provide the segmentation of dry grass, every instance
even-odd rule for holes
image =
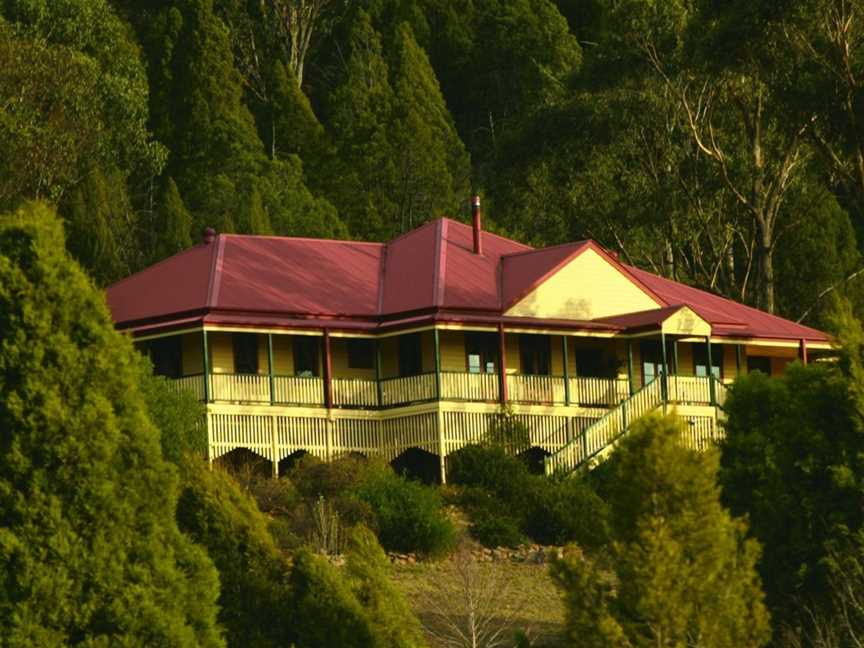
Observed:
[[[502,562],[482,562],[475,565],[484,580],[501,585],[495,593],[495,622],[523,631],[531,640],[533,646],[552,648],[565,645],[560,640],[564,623],[564,610],[560,595],[549,575],[548,566],[541,564]],[[452,620],[460,621],[466,614],[459,596],[450,596],[448,580],[452,575],[452,565],[422,563],[411,565],[393,565],[393,579],[406,596],[427,631],[427,637],[432,648],[446,648],[453,646],[440,638],[448,632],[442,621],[442,611]],[[508,631],[508,639],[514,634]],[[511,640],[504,645],[513,645]]]

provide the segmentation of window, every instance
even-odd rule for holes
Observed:
[[[465,338],[466,360],[468,373],[495,373],[498,360],[497,336],[481,333],[466,333]]]
[[[547,336],[539,335],[530,335],[522,334],[519,338],[521,369],[523,374],[534,375],[550,375],[551,363],[550,340]]]
[[[234,369],[235,373],[242,374],[258,374],[258,334],[236,333],[233,336]]]
[[[347,339],[347,345],[348,367],[352,369],[370,369],[374,368],[375,347],[373,340],[363,339]]]
[[[156,339],[149,342],[149,354],[154,367],[154,374],[174,378],[182,376],[182,355],[181,338],[178,336],[169,337]]]
[[[708,361],[707,354],[707,349],[705,344],[693,344],[694,372],[695,376],[700,377],[705,377],[708,375],[707,370]],[[714,377],[718,379],[722,378],[723,355],[724,347],[720,345],[711,344],[711,361],[712,367],[711,372]]]
[[[747,356],[747,370],[749,374],[755,371],[760,371],[765,374],[771,376],[771,358],[764,356]]]
[[[399,376],[408,376],[417,375],[422,372],[422,351],[420,333],[415,333],[398,337],[398,352]]]
[[[319,375],[319,363],[318,359],[319,343],[319,338],[312,336],[295,336],[293,339],[293,347],[294,369],[296,376],[305,377],[314,377]]]

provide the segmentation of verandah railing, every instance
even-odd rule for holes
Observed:
[[[476,373],[454,372],[441,372],[441,398],[445,400],[459,400],[483,402],[495,402],[500,399],[499,380],[499,373]]]
[[[389,406],[434,400],[437,396],[436,385],[436,373],[424,373],[418,375],[385,379],[381,380],[381,406]]]
[[[630,385],[628,379],[586,377],[569,377],[570,403],[588,406],[602,406],[613,407],[630,397]]]
[[[215,373],[210,376],[208,387],[209,398],[216,402],[259,403],[324,406],[324,380],[319,377],[276,375],[272,377],[272,400],[270,375],[264,374],[245,374]],[[435,373],[426,373],[413,376],[382,379],[379,384],[373,379],[332,378],[333,405],[337,407],[359,407],[363,408],[388,407],[434,400],[438,397]],[[500,401],[499,374],[456,372],[441,372],[440,399],[445,400],[480,402],[496,402]],[[629,384],[627,380],[572,376],[569,380],[569,403],[573,405],[614,408],[629,398]],[[507,378],[508,400],[516,403],[562,405],[567,401],[563,377],[510,374]],[[685,405],[724,405],[727,386],[717,379],[672,375],[667,378],[667,402]],[[173,379],[174,389],[188,391],[203,401],[204,395],[204,377],[201,373]]]
[[[524,403],[551,404],[563,404],[565,400],[564,378],[560,376],[521,374],[510,374],[506,376],[509,401]]]

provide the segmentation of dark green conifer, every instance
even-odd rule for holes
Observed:
[[[28,204],[12,214],[0,215],[0,516],[0,624],[4,646],[103,645],[221,646],[222,640],[216,622],[217,575],[208,557],[178,530],[174,516],[177,480],[173,467],[161,457],[158,432],[149,419],[146,404],[138,386],[143,363],[126,337],[114,331],[103,297],[64,251],[64,236],[59,220],[44,205]]]

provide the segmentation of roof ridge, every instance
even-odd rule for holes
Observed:
[[[216,253],[211,255],[211,264],[208,282],[208,290],[205,306],[209,309],[215,308],[221,285],[221,281],[222,261],[224,249],[225,235],[217,235],[216,240],[211,245],[217,246]]]
[[[105,291],[109,290],[139,276],[140,274],[151,270],[181,256],[199,248],[208,246],[209,244],[203,243],[199,243],[194,245],[162,259],[142,269],[112,283],[104,288]]]
[[[447,245],[444,244],[447,236],[450,219],[442,218],[437,221],[438,225],[436,233],[436,237],[433,264],[433,289],[432,300],[433,306],[439,307],[443,305],[446,283],[444,279],[446,272]]]
[[[505,254],[501,255],[502,261],[507,258],[519,256],[534,253],[538,253],[573,246],[580,246],[593,243],[602,249],[605,249],[592,239],[583,239],[583,240],[558,244],[551,246],[539,248],[533,248],[524,251]]]
[[[304,237],[273,235],[244,234],[230,233],[223,233],[218,235],[220,237],[246,239],[270,239],[327,243],[333,243],[357,245],[382,246],[388,245],[386,243],[371,241],[361,241],[346,239]]]
[[[408,236],[416,233],[426,228],[435,224],[439,221],[445,217],[439,217],[439,218],[430,220],[425,222],[417,227],[414,228],[395,237],[384,243],[380,243],[383,245],[388,246]]]
[[[537,249],[530,245],[506,236],[501,235],[486,229],[481,229],[482,235],[486,235],[524,247],[528,248],[528,249],[518,253],[510,253],[513,254],[520,254],[526,252],[536,251]],[[438,220],[445,220],[463,227],[470,230],[472,225],[450,217],[444,216]],[[503,257],[504,255],[499,255]]]

